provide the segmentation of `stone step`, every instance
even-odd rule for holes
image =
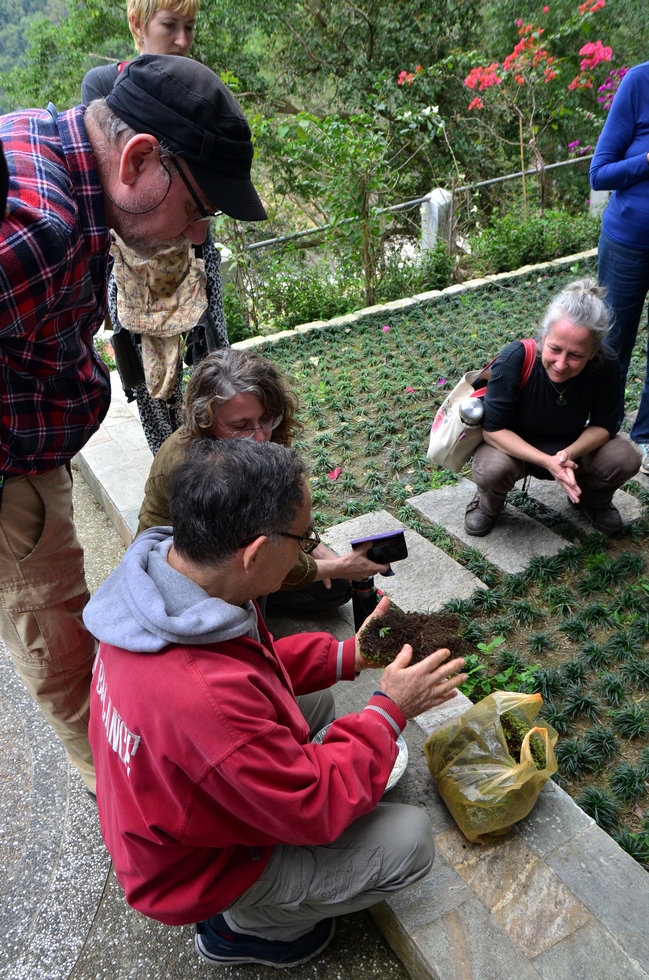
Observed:
[[[555,481],[543,480],[532,478],[528,490],[529,496],[551,510],[555,511],[582,530],[592,530],[592,526],[583,515],[580,510],[571,504],[565,493]],[[641,503],[636,497],[619,489],[614,495],[613,503],[626,523],[641,517],[643,508]]]
[[[425,736],[453,721],[456,715],[470,706],[468,700],[462,696],[417,718],[405,731],[409,750],[409,770],[388,798],[425,806],[435,833],[436,851],[434,867],[424,880],[371,909],[376,922],[415,980],[457,980],[460,976],[477,980],[509,980],[514,977],[542,980],[649,980],[649,935],[646,925],[649,908],[649,875],[584,813],[553,781],[546,784],[529,816],[517,824],[510,834],[487,846],[469,843],[462,835],[436,791],[421,752]]]
[[[153,458],[143,432],[135,402],[127,403],[117,372],[113,371],[111,375],[111,404],[106,417],[100,428],[77,455],[75,462],[96,498],[112,522],[119,534],[123,543],[128,546],[132,541],[137,530],[138,514],[144,495],[144,487]]]
[[[507,573],[521,572],[535,555],[550,556],[555,555],[570,543],[557,534],[511,506],[506,507],[490,533],[484,537],[469,536],[464,527],[464,511],[477,489],[474,483],[464,478],[456,484],[413,497],[407,503],[428,520],[441,526],[464,544],[481,552],[497,567]]]
[[[377,576],[375,583],[405,612],[436,612],[448,601],[455,598],[468,598],[476,588],[485,586],[478,578],[461,566],[443,551],[414,531],[406,528],[405,535],[409,553],[407,558],[394,564],[394,576],[387,577]],[[349,551],[351,540],[406,527],[387,511],[376,511],[349,520],[329,528],[322,535],[323,541],[340,555]]]

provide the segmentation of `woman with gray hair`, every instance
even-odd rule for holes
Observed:
[[[259,442],[273,441],[288,447],[303,427],[295,418],[297,402],[277,368],[271,361],[254,353],[227,348],[210,353],[197,367],[188,384],[185,400],[185,415],[183,425],[165,441],[154,459],[145,488],[145,497],[139,513],[138,534],[150,527],[171,524],[169,505],[169,480],[172,470],[185,459],[186,449],[196,441],[205,437],[222,440],[245,438]],[[351,594],[350,582],[387,571],[388,566],[376,564],[364,556],[370,544],[341,556],[330,551],[314,533],[312,547],[305,545],[299,560],[284,581],[279,592],[269,597],[269,605],[279,609],[318,611],[336,608],[347,602]]]
[[[632,443],[619,437],[620,371],[617,359],[603,344],[610,326],[608,309],[604,301],[605,290],[591,278],[571,283],[549,304],[537,343],[538,354],[527,384],[519,386],[525,348],[518,340],[505,347],[494,364],[484,400],[483,442],[475,452],[472,476],[479,490],[465,513],[465,530],[474,537],[489,534],[505,503],[506,494],[526,475],[556,480],[597,531],[611,536],[622,528],[622,519],[612,503],[613,493],[640,468],[640,457]]]

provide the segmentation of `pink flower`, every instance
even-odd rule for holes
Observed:
[[[477,95],[471,102],[468,107],[469,110],[477,109],[479,110],[485,107],[482,99]]]
[[[397,84],[402,87],[404,84],[411,85],[414,80],[414,73],[404,70],[399,73],[397,80]]]
[[[335,469],[328,473],[328,477],[332,480],[336,481],[343,471],[342,467],[336,467]]]
[[[438,381],[438,385],[441,386],[445,385],[447,383],[447,379],[444,378],[440,378]]]
[[[389,325],[383,325],[382,327],[382,331],[385,333],[389,332],[391,328],[390,327]]]
[[[542,8],[542,12],[546,15],[549,11],[549,5],[548,7],[547,5]]]
[[[408,386],[405,390],[409,393],[414,393],[415,389],[412,387]]]
[[[477,87],[478,91],[482,91],[493,86],[501,83],[502,79],[497,73],[499,65],[497,61],[485,67],[479,66],[472,68],[469,74],[464,81],[464,85],[472,90]]]
[[[585,56],[581,62],[580,67],[582,72],[591,70],[603,61],[612,61],[612,49],[602,44],[601,40],[594,42],[589,42],[580,49],[579,54]]]

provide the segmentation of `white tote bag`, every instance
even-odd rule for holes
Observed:
[[[459,383],[453,388],[437,411],[431,430],[427,455],[430,460],[440,466],[453,472],[459,472],[483,440],[483,433],[481,424],[467,424],[460,416],[459,407],[462,402],[471,397],[482,397],[486,392],[486,384],[490,377],[495,358],[485,368],[467,372]],[[528,380],[535,362],[537,351],[536,341],[532,339],[521,340],[525,347],[525,356],[521,373],[520,388],[524,386]],[[474,387],[478,380],[485,382],[484,386]]]

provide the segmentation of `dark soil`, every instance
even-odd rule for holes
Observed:
[[[385,616],[371,618],[363,628],[359,636],[361,649],[365,657],[372,662],[383,665],[392,662],[405,644],[410,644],[413,649],[411,664],[417,663],[433,652],[441,648],[448,648],[452,657],[465,657],[475,652],[474,646],[461,636],[461,621],[458,615],[444,615],[412,613],[405,613],[391,608]]]
[[[500,719],[502,728],[510,755],[516,762],[520,762],[520,754],[523,741],[530,727],[511,712],[505,712]],[[540,736],[533,734],[530,739],[530,753],[537,769],[542,770],[546,768],[547,761],[544,742]]]

